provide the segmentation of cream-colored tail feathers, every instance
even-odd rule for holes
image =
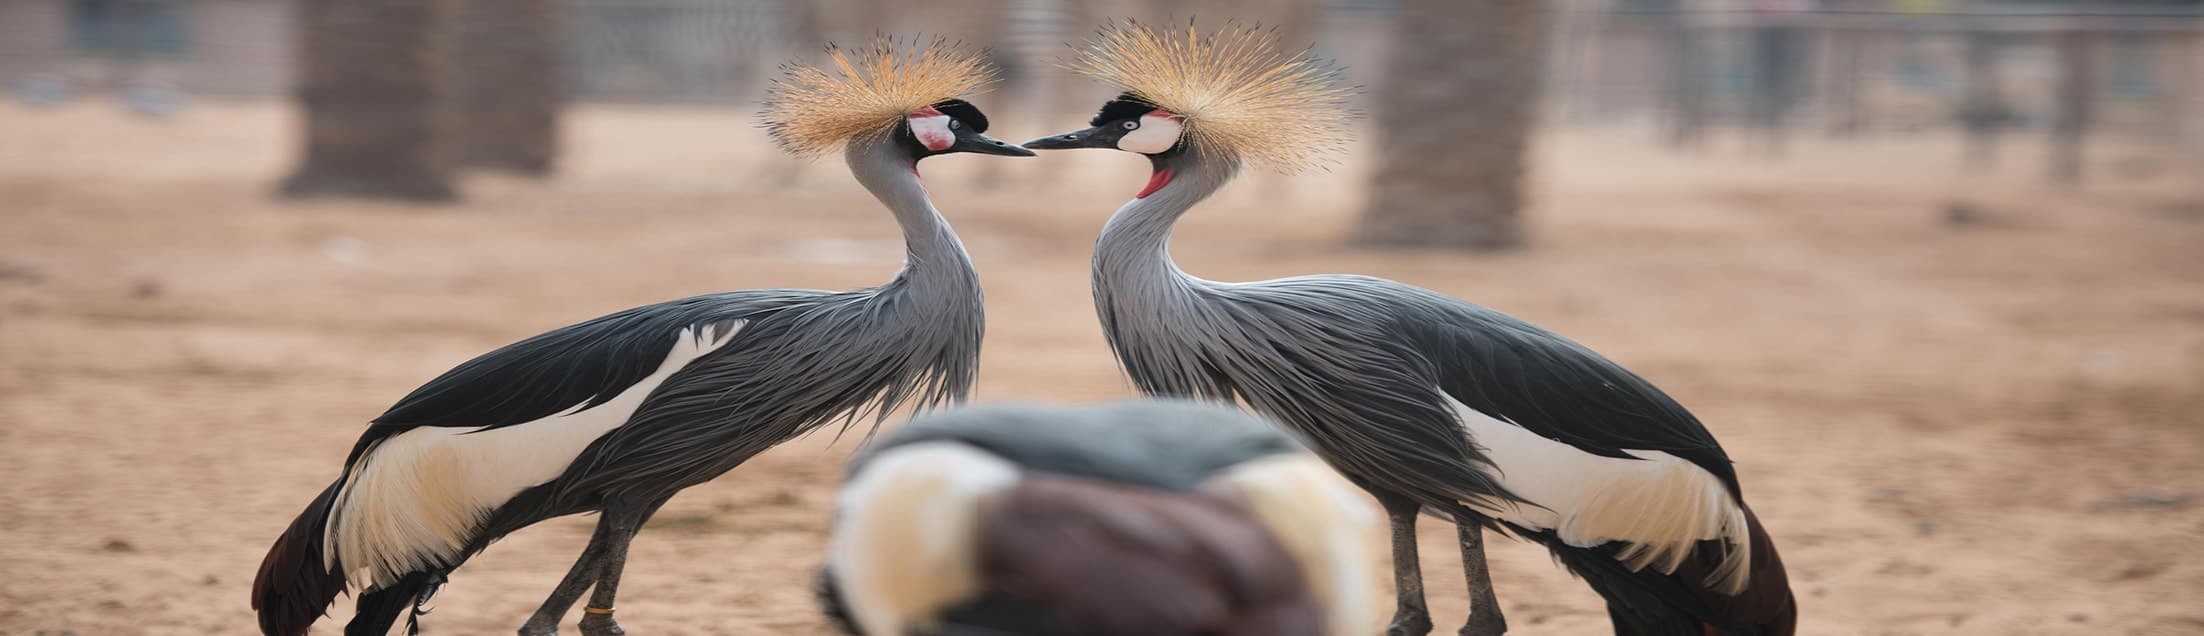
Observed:
[[[564,412],[530,422],[495,429],[420,427],[385,438],[368,449],[350,470],[333,504],[324,538],[324,565],[343,564],[347,577],[369,591],[387,586],[406,574],[451,563],[458,558],[486,517],[523,490],[556,479],[593,441],[626,423],[645,398],[669,377],[698,358],[729,344],[746,323],[737,320],[731,326],[707,325],[683,329],[658,369],[606,402],[585,410],[580,403]]]
[[[1300,563],[1303,575],[1313,595],[1325,606],[1330,635],[1357,636],[1377,629],[1379,603],[1376,594],[1379,578],[1372,570],[1380,518],[1366,497],[1313,455],[1295,453],[1259,459],[1235,466],[1212,480],[1210,489],[1222,487],[1242,500]]]
[[[900,634],[918,628],[940,608],[972,597],[982,586],[976,566],[978,508],[986,497],[1017,485],[1019,469],[1000,458],[956,442],[930,442],[897,447],[874,459],[844,487],[838,502],[838,516],[829,546],[829,563],[851,617],[866,634]]]

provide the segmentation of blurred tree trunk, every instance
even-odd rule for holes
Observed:
[[[2076,186],[2083,182],[2086,154],[2086,140],[2093,115],[2093,104],[2097,81],[2094,54],[2094,34],[2077,29],[2070,29],[2056,35],[2056,48],[2059,69],[2057,109],[2051,131],[2050,166],[2047,174],[2051,180],[2063,186]]]
[[[281,186],[284,196],[354,196],[443,202],[457,198],[449,177],[449,158],[443,146],[445,79],[441,68],[445,3],[438,0],[302,0],[298,27],[302,57],[298,98],[303,111],[305,147],[301,165]]]
[[[1547,11],[1546,0],[1404,0],[1394,16],[1392,58],[1377,96],[1376,121],[1381,131],[1368,205],[1357,233],[1362,242],[1407,246],[1442,246],[1496,249],[1517,246],[1524,240],[1520,212],[1524,201],[1526,162],[1544,68]]]
[[[1984,172],[1995,167],[1999,135],[2012,119],[2012,113],[2005,100],[1999,66],[2002,43],[1997,34],[1986,31],[1966,33],[1965,74],[1959,116],[1965,132],[1965,165],[1971,171]]]
[[[2068,29],[2054,36],[2059,57],[2059,107],[2052,121],[2052,146],[2050,150],[2050,180],[2061,185],[2081,185],[2089,137],[2089,120],[2093,117],[2096,104],[2096,34],[2078,29]]]
[[[460,0],[454,4],[452,57],[455,153],[460,165],[536,176],[553,173],[559,148],[559,122],[567,91],[565,50],[568,28],[562,0]]]

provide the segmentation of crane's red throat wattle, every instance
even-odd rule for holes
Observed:
[[[1174,176],[1174,172],[1171,168],[1163,167],[1155,170],[1146,186],[1137,194],[1136,198],[1144,198],[1152,194],[1168,184]]]

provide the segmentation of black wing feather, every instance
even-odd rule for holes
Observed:
[[[682,329],[708,323],[732,321],[771,306],[777,296],[818,293],[793,290],[760,290],[698,296],[628,309],[524,339],[464,362],[413,391],[376,419],[354,447],[348,466],[378,440],[418,427],[505,427],[529,422],[584,405],[584,409],[602,404],[651,374],[663,362]]]
[[[1742,497],[1731,461],[1712,435],[1694,415],[1648,381],[1578,343],[1515,318],[1449,298],[1455,318],[1423,335],[1439,366],[1441,389],[1468,407],[1595,455],[1630,459],[1623,449],[1667,452],[1703,467],[1723,481],[1734,496]]]

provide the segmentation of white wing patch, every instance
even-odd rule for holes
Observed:
[[[1624,449],[1637,459],[1598,456],[1489,416],[1448,397],[1473,440],[1499,468],[1501,484],[1516,495],[1540,506],[1504,505],[1498,509],[1479,506],[1483,512],[1529,528],[1554,531],[1567,544],[1586,548],[1617,540],[1630,544],[1617,555],[1632,571],[1650,567],[1671,574],[1701,540],[1723,539],[1729,546],[1724,560],[1705,583],[1732,596],[1744,589],[1750,569],[1749,532],[1744,514],[1717,477],[1695,464],[1665,452]]]
[[[989,496],[1015,486],[1021,475],[1007,460],[966,445],[950,442],[928,442],[893,448],[875,459],[842,488],[829,547],[828,567],[858,628],[866,634],[903,634],[931,623],[940,608],[975,596],[981,590],[977,562],[977,507]]]
[[[521,424],[488,430],[479,428],[419,427],[380,441],[351,469],[335,503],[324,539],[324,564],[344,563],[347,578],[370,590],[386,586],[405,574],[454,559],[470,540],[477,526],[498,507],[522,491],[557,478],[592,442],[627,422],[646,397],[673,374],[699,358],[728,344],[747,322],[739,320],[723,332],[714,325],[683,329],[665,360],[654,372],[599,406],[583,410],[580,403],[564,412]]]

